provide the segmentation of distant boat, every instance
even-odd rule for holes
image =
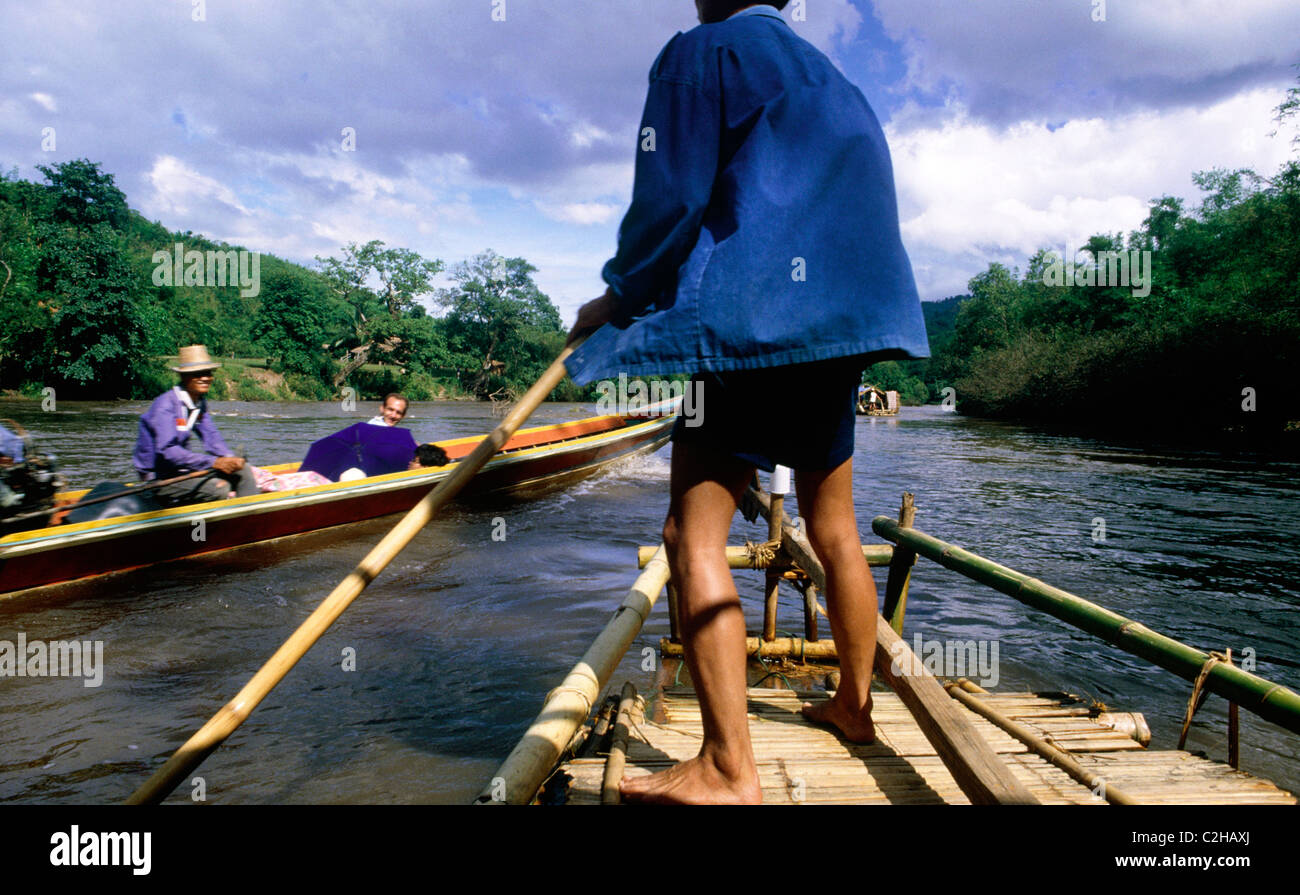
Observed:
[[[0,537],[0,595],[207,553],[410,510],[433,486],[450,475],[456,461],[468,455],[486,436],[474,436],[437,442],[453,463],[360,479],[124,515],[75,524],[53,525]],[[470,482],[463,494],[518,493],[572,482],[593,474],[616,460],[656,450],[668,441],[676,416],[653,418],[611,415],[519,430]],[[69,507],[90,492],[85,490],[58,494],[58,502]],[[265,467],[270,473],[295,473],[298,462]]]
[[[867,384],[864,391],[860,393],[857,408],[858,415],[883,416],[898,415],[900,405],[899,394],[895,389],[886,391]]]

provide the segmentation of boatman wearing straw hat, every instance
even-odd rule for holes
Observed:
[[[799,506],[811,544],[827,570],[829,618],[841,666],[841,684],[833,699],[803,711],[856,743],[874,740],[869,693],[878,609],[875,589],[861,550],[852,490],[855,406],[861,370],[878,360],[928,357],[929,348],[912,271],[901,241],[891,162],[881,127],[864,97],[821,52],[796,35],[780,14],[786,0],[695,0],[701,26],[671,39],[654,62],[638,140],[632,204],[620,227],[617,254],[602,269],[607,292],[581,308],[572,335],[596,330],[566,363],[576,383],[689,371],[704,387],[699,424],[674,429],[669,508],[663,534],[679,604],[686,659],[702,708],[704,734],[699,756],[658,774],[622,781],[621,792],[627,802],[759,802],[761,793],[747,725],[745,620],[724,553],[732,517],[755,468],[793,467]]]
[[[233,456],[207,411],[206,397],[213,380],[213,372],[220,364],[212,360],[204,345],[192,345],[180,348],[178,365],[170,368],[180,375],[180,384],[158,397],[140,420],[138,441],[132,460],[141,478],[147,481],[172,478],[203,469],[212,469],[214,475],[165,486],[154,492],[157,499],[166,506],[225,499],[234,491],[240,497],[260,493],[251,469],[241,457]],[[189,439],[196,433],[202,441],[203,454],[189,449]]]

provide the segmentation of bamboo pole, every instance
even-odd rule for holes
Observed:
[[[1038,800],[1014,775],[979,734],[970,720],[945,693],[939,682],[923,665],[897,633],[878,615],[876,622],[875,669],[905,705],[964,794],[975,804],[1037,804]],[[783,524],[783,547],[822,591],[826,591],[825,571],[804,534],[788,524]],[[760,508],[766,516],[770,506],[762,493],[754,492]]]
[[[153,491],[160,488],[194,479],[210,477],[218,473],[217,469],[209,467],[163,480],[155,480],[129,486],[122,491],[88,500],[82,500],[9,517],[3,520],[2,527],[44,516],[51,516],[61,512],[71,512],[82,508]]]
[[[542,710],[478,797],[474,804],[526,804],[530,802],[580,725],[584,722],[596,700],[644,623],[668,580],[669,568],[663,546],[636,580],[613,617],[559,686],[548,695]]]
[[[1186,645],[1119,614],[913,528],[904,529],[887,516],[877,516],[873,521],[873,530],[882,537],[913,548],[917,553],[1025,603],[1194,683],[1210,654]],[[1292,732],[1300,733],[1300,694],[1232,665],[1217,662],[1206,677],[1203,687]]]
[[[764,640],[770,642],[776,638],[776,621],[780,574],[770,566],[765,573],[765,594],[764,619],[762,635]],[[768,537],[769,542],[779,540],[781,533],[781,521],[784,516],[784,494],[779,494],[770,495],[771,507]]]
[[[830,640],[811,641],[802,638],[778,637],[770,641],[764,640],[760,637],[746,637],[746,654],[751,657],[774,658],[787,658],[795,660],[812,660],[819,661],[838,660],[835,644]],[[684,657],[684,646],[666,639],[660,639],[660,652],[666,657]]]
[[[162,767],[126,801],[130,804],[155,804],[167,796],[182,780],[231,735],[349,605],[366,588],[451,498],[455,496],[508,440],[566,375],[564,362],[585,339],[583,335],[567,345],[552,364],[516,404],[501,423],[455,468],[451,475],[432,488],[359,563],[270,658],[236,696],[184,743]]]
[[[892,544],[863,544],[862,548],[864,557],[870,566],[889,566],[895,549]],[[725,547],[728,566],[732,569],[753,569],[762,567],[753,565],[750,553],[746,547],[733,545]],[[657,548],[649,546],[638,546],[637,551],[638,568],[644,568]],[[787,570],[786,566],[778,565],[779,570]]]
[[[804,599],[803,607],[804,611],[805,637],[808,641],[819,642],[819,626],[817,618],[818,603],[817,598],[817,589],[815,584],[808,582],[803,595]]]
[[[806,640],[801,637],[777,637],[771,640],[764,640],[760,637],[745,637],[745,656],[768,658],[785,658],[823,662],[830,661],[839,661],[839,653],[835,653],[835,640]],[[685,650],[681,644],[665,639],[659,639],[659,652],[670,658],[678,658],[685,655]]]
[[[1031,729],[990,707],[976,696],[966,691],[959,683],[948,683],[945,688],[952,697],[1028,746],[1031,750],[1098,794],[1111,804],[1130,805],[1140,804],[1137,800],[1121,789],[1106,782],[1103,776],[1086,769],[1074,758],[1059,748],[1045,741]]]
[[[679,595],[674,582],[670,579],[667,584],[667,592],[670,626],[670,639],[675,643],[681,643],[680,632],[680,604]]]
[[[590,732],[577,753],[578,758],[588,758],[596,756],[601,744],[613,720],[612,716],[616,712],[619,700],[617,696],[610,694],[602,704],[601,708],[596,717]]]
[[[892,556],[886,583],[884,605],[880,611],[897,634],[902,635],[911,571],[916,559],[916,552],[906,547],[899,547]],[[915,516],[915,509],[913,493],[905,492],[902,497],[898,522],[901,527],[912,528]]]
[[[625,682],[621,692],[619,706],[610,749],[607,759],[602,783],[601,800],[602,805],[616,805],[621,803],[619,784],[622,778],[626,763],[626,752],[629,735],[630,718],[637,696],[635,686],[630,682]]]

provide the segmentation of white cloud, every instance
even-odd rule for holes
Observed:
[[[157,158],[146,177],[155,192],[142,203],[149,214],[186,216],[200,209],[211,210],[211,204],[216,203],[245,214],[249,211],[230,187],[211,177],[201,174],[174,156],[164,155]]]
[[[614,143],[615,139],[609,132],[588,122],[583,122],[570,129],[570,139],[573,145],[580,148],[586,148],[598,142]]]
[[[851,42],[858,34],[863,22],[863,15],[847,0],[809,0],[803,7],[803,20],[795,20],[797,0],[793,0],[782,13],[795,32],[834,59],[837,44]]]
[[[557,206],[539,201],[537,208],[549,218],[556,221],[584,226],[609,223],[624,210],[621,205],[605,203],[586,202],[570,203]]]
[[[946,265],[968,277],[983,269],[987,261],[1028,256],[1041,246],[1076,247],[1094,232],[1127,232],[1141,226],[1151,199],[1167,194],[1194,197],[1199,195],[1191,181],[1192,172],[1205,169],[1251,167],[1264,176],[1272,175],[1290,154],[1285,137],[1268,138],[1278,94],[1258,89],[1201,109],[1193,108],[1074,120],[1053,131],[1041,124],[1025,122],[1002,130],[970,118],[960,106],[949,107],[947,122],[910,128],[905,115],[887,129],[895,169],[904,237],[927,298],[941,298],[960,276],[939,271]]]
[[[29,94],[29,98],[38,104],[47,111],[52,113],[57,112],[57,105],[55,99],[47,93],[39,92],[34,92]]]

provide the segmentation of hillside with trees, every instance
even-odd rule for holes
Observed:
[[[1095,235],[1075,259],[1062,259],[1046,248],[1033,255],[1024,273],[994,263],[969,282],[971,298],[962,304],[951,337],[929,362],[936,386],[955,388],[958,411],[986,417],[1193,436],[1209,432],[1279,433],[1300,427],[1300,400],[1290,382],[1300,364],[1300,164],[1292,161],[1267,180],[1249,170],[1203,172],[1193,176],[1203,198],[1189,210],[1180,198],[1165,196],[1153,201],[1141,228],[1129,234]],[[1119,255],[1150,261],[1146,285],[1114,283]],[[1055,284],[1067,260],[1075,263],[1070,283]]]
[[[510,399],[536,380],[563,345],[566,333],[557,308],[532,280],[533,265],[489,251],[449,267],[451,286],[434,286],[445,263],[377,241],[348,245],[309,268],[264,253],[255,256],[256,288],[245,280],[250,252],[188,232],[173,232],[131,210],[111,175],[85,159],[40,168],[45,184],[0,174],[0,389],[34,395],[51,385],[65,398],[147,398],[174,382],[166,361],[182,345],[201,342],[224,361],[212,394],[216,398],[326,400],[351,386],[361,398],[401,389],[416,400],[443,397]],[[1129,234],[1095,234],[1073,259],[1040,249],[1023,272],[994,263],[969,282],[969,294],[923,304],[932,358],[874,365],[863,378],[915,405],[955,394],[959,412],[994,418],[1202,437],[1209,433],[1291,434],[1300,431],[1300,397],[1289,381],[1300,364],[1300,162],[1291,161],[1269,179],[1248,170],[1213,170],[1192,175],[1202,197],[1192,208],[1173,195],[1154,198],[1142,226]],[[559,400],[589,400],[593,394],[566,381],[551,396]],[[1300,113],[1300,95],[1294,87],[1279,116]]]
[[[452,268],[453,288],[437,289],[433,283],[444,262],[375,241],[345,246],[313,269],[186,232],[173,232],[131,210],[113,178],[95,163],[82,159],[38,168],[47,182],[34,184],[0,172],[0,389],[33,394],[50,385],[66,398],[149,398],[175,381],[165,362],[182,345],[201,342],[224,361],[213,388],[214,398],[324,400],[350,386],[363,398],[399,389],[418,400],[440,397],[504,398],[521,392],[537,378],[562,346],[566,333],[557,308],[530,278],[536,269],[521,258],[503,258],[489,251]],[[551,396],[573,401],[587,395],[567,380]],[[422,299],[445,311],[432,316]]]

